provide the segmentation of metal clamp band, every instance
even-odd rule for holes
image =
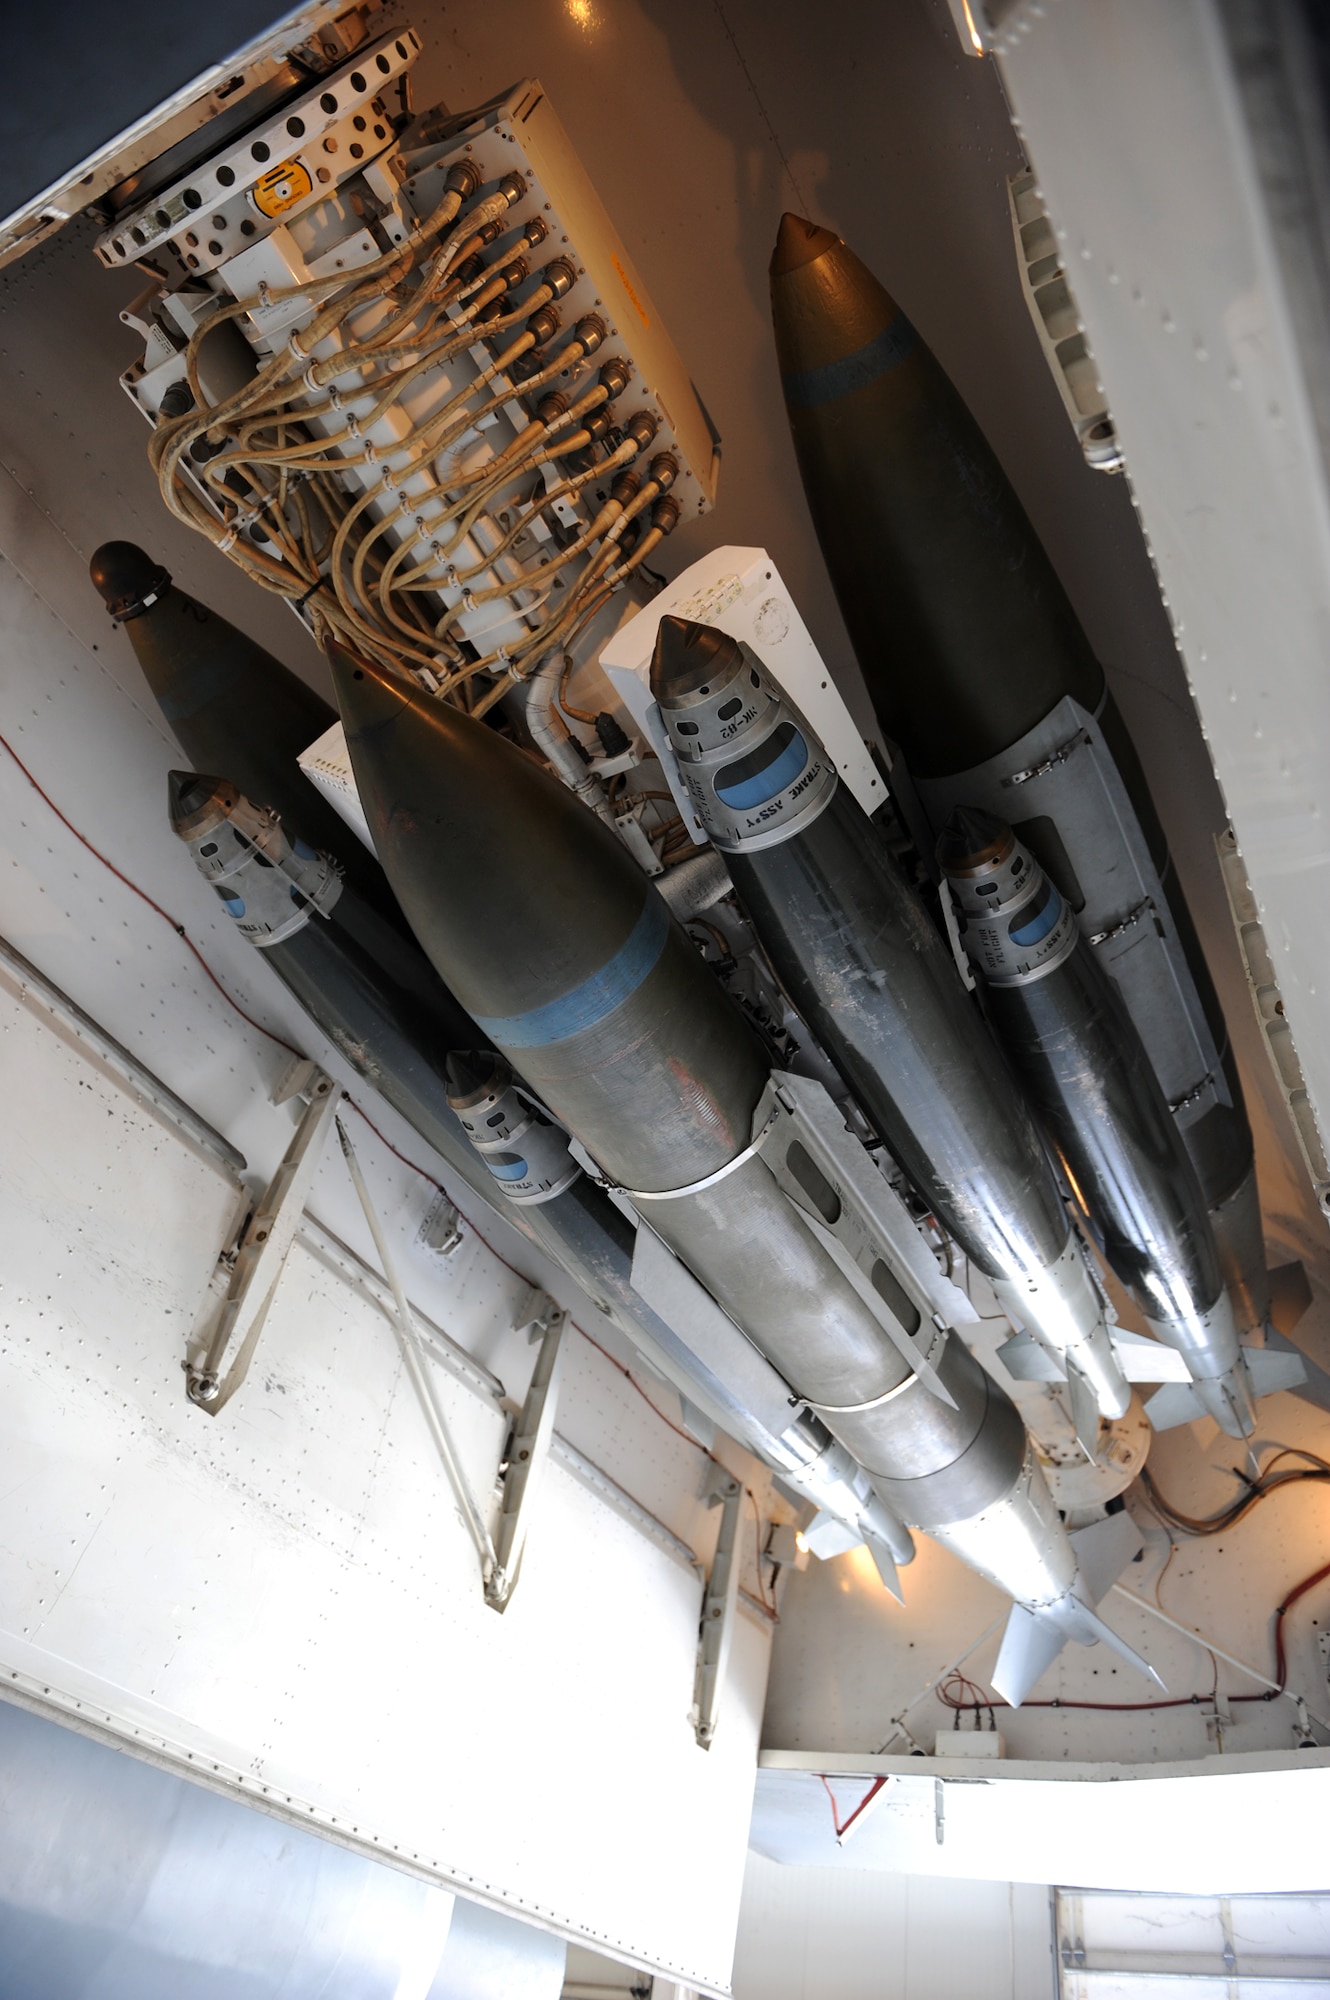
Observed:
[[[822,1415],[834,1415],[853,1414],[870,1411],[892,1401],[922,1379],[912,1371],[895,1387],[868,1401],[844,1406],[834,1406],[812,1401],[806,1398],[809,1408]]]
[[[635,1203],[667,1201],[686,1197],[705,1190],[721,1181],[757,1155],[764,1140],[778,1116],[778,1109],[774,1106],[766,1121],[749,1145],[726,1164],[711,1174],[692,1183],[675,1189],[659,1191],[639,1191],[627,1188],[619,1190]],[[605,1186],[616,1185],[606,1180]]]

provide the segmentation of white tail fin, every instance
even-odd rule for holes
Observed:
[[[1208,1416],[1216,1420],[1227,1434],[1241,1439],[1250,1434],[1251,1423],[1243,1421],[1249,1398],[1257,1399],[1285,1388],[1297,1392],[1307,1381],[1307,1367],[1301,1354],[1277,1335],[1272,1336],[1281,1344],[1259,1348],[1242,1345],[1240,1366],[1230,1374],[1186,1383],[1168,1382],[1148,1400],[1145,1410],[1157,1432]]]
[[[1029,1331],[1020,1331],[1004,1342],[998,1349],[998,1357],[1011,1377],[1018,1381],[1061,1382],[1065,1379],[1065,1370]]]
[[[874,1537],[868,1536],[865,1541],[883,1586],[899,1605],[905,1604],[896,1564],[889,1549]]]
[[[1305,1380],[1292,1391],[1302,1400],[1325,1411],[1330,1411],[1330,1374],[1298,1349],[1284,1333],[1271,1326],[1267,1331],[1266,1354],[1277,1356],[1296,1356],[1303,1364]]]
[[[1074,1628],[1070,1635],[1086,1646],[1101,1641],[1126,1662],[1153,1681],[1162,1692],[1167,1692],[1166,1685],[1156,1670],[1124,1640],[1095,1612],[1081,1604],[1074,1615]]]
[[[1145,1407],[1153,1429],[1161,1432],[1195,1421],[1209,1414],[1202,1403],[1192,1383],[1167,1383],[1147,1400]]]
[[[1096,1605],[1144,1546],[1144,1539],[1133,1517],[1124,1509],[1084,1528],[1071,1531],[1070,1538],[1076,1553],[1080,1575],[1077,1592],[1089,1605]]]
[[[1010,1614],[991,1684],[1012,1707],[1020,1707],[1069,1640],[1088,1646],[1101,1642],[1164,1689],[1162,1678],[1092,1609],[1142,1547],[1142,1537],[1132,1517],[1124,1510],[1071,1534],[1079,1571],[1074,1589],[1055,1604],[1035,1609],[1016,1604]]]
[[[1309,1372],[1305,1359],[1290,1342],[1286,1347],[1277,1348],[1268,1345],[1262,1349],[1247,1347],[1243,1349],[1255,1396],[1260,1397],[1282,1390],[1290,1390],[1298,1394],[1309,1382]]]
[[[1065,1645],[1069,1636],[1047,1613],[1037,1613],[1015,1604],[1009,1616],[991,1683],[995,1691],[1014,1708],[1019,1708]]]
[[[1129,1382],[1189,1382],[1191,1378],[1184,1356],[1178,1351],[1147,1335],[1140,1334],[1116,1325],[1110,1333],[1120,1367]]]
[[[1069,1360],[1067,1366],[1067,1381],[1072,1421],[1078,1443],[1092,1465],[1097,1462],[1100,1430],[1100,1414],[1097,1394],[1090,1380],[1073,1361]]]

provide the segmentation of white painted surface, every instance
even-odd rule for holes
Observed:
[[[750,1841],[774,1862],[979,1879],[997,1870],[1008,1879],[1040,1884],[1055,1880],[1103,1888],[1210,1894],[1325,1889],[1330,1871],[1321,1830],[1330,1804],[1330,1751],[1305,1751],[1295,1765],[1279,1754],[1208,1758],[1188,1765],[1018,1764],[1008,1758],[976,1776],[973,1765],[935,1759],[763,1756]],[[832,1786],[843,1825],[880,1773],[889,1780],[842,1847],[837,1845],[827,1782]]]
[[[382,1312],[298,1244],[290,1255],[247,1386],[216,1421],[185,1402],[178,1359],[234,1202],[234,1187],[15,1001],[5,1015],[7,1146],[0,1174],[0,1255],[9,1297],[0,1363],[0,1433],[10,1495],[0,1536],[0,1672],[14,1693],[97,1721],[177,1764],[203,1766],[244,1793],[477,1894],[712,1985],[725,1980],[765,1669],[766,1634],[741,1619],[718,1742],[710,1755],[696,1748],[689,1719],[700,1586],[697,1572],[552,1459],[513,1603],[502,1619],[483,1605],[475,1563]],[[489,1504],[508,1419],[497,1397],[440,1370],[437,1384],[471,1488]],[[627,1841],[615,1802],[627,1770],[654,1807],[637,1838]]]
[[[1300,2000],[1309,1993],[1330,1994],[1330,1897],[1289,1894],[1232,1897],[1133,1895],[1060,1888],[1054,1894],[1054,1914],[1062,1972],[1061,2000],[1126,2000],[1143,1992],[1185,1992],[1200,2000]],[[1186,1986],[1172,1983],[1181,1974]]]
[[[745,1882],[734,1976],[734,2000],[1054,2000],[1050,1891],[1034,1884],[874,1873],[857,1867],[783,1866],[750,1852]]]
[[[862,808],[871,815],[885,800],[887,789],[825,662],[818,653],[794,599],[765,549],[719,547],[690,565],[633,618],[623,623],[601,649],[600,662],[616,691],[660,756],[678,807],[696,842],[705,839],[697,813],[683,784],[650,685],[650,667],[660,620],[670,615],[712,625],[751,647],[819,736],[835,766]]]
[[[0,1163],[0,1277],[6,1326],[0,1360],[0,1454],[9,1495],[0,1528],[0,1667],[12,1691],[156,1757],[289,1812],[443,1881],[711,1989],[728,1980],[769,1638],[743,1615],[721,1733],[711,1754],[696,1748],[690,1722],[699,1579],[558,1460],[551,1465],[517,1597],[504,1618],[483,1608],[473,1558],[399,1368],[383,1310],[296,1247],[246,1386],[217,1420],[186,1403],[180,1360],[236,1192],[179,1138],[42,1022],[3,995],[6,1143]],[[422,1142],[346,1072],[253,952],[228,932],[165,821],[165,772],[178,757],[129,672],[108,671],[101,648],[114,637],[86,583],[83,555],[10,480],[3,483],[0,542],[24,567],[0,566],[0,728],[74,824],[185,928],[246,1010],[337,1074],[407,1156],[438,1172]],[[174,931],[96,860],[0,753],[0,931],[242,1150],[260,1187],[289,1138],[295,1113],[266,1096],[289,1057],[234,1014]],[[505,1267],[473,1228],[446,1262],[416,1240],[434,1190],[358,1125],[355,1142],[413,1300],[521,1398],[532,1359],[512,1320],[533,1279],[549,1284],[600,1341],[619,1349],[578,1294],[465,1190],[450,1190],[519,1272]],[[575,1337],[560,1416],[563,1435],[708,1559],[715,1535],[699,1448],[668,1430],[612,1364]],[[505,1428],[500,1409],[442,1370],[438,1382],[477,1486],[489,1490]],[[374,1250],[336,1150],[314,1180],[311,1211],[369,1262]],[[625,1837],[625,1783],[654,1806]],[[756,1592],[753,1532],[742,1541],[746,1587]],[[764,1512],[770,1485],[736,1452]]]
[[[1141,1561],[1129,1565],[1122,1582],[1142,1599],[1139,1606],[1113,1591],[1100,1607],[1108,1622],[1164,1677],[1167,1697],[1104,1647],[1066,1646],[1020,1711],[995,1708],[1011,1757],[1140,1764],[1201,1758],[1214,1748],[1212,1690],[1220,1693],[1223,1747],[1230,1752],[1292,1751],[1298,1717],[1290,1701],[1223,1701],[1222,1696],[1259,1694],[1261,1685],[1213,1659],[1204,1646],[1163,1626],[1145,1606],[1153,1604],[1267,1676],[1274,1668],[1271,1614],[1293,1586],[1322,1566],[1330,1520],[1330,1485],[1306,1482],[1255,1508],[1235,1527],[1210,1538],[1171,1542],[1139,1485],[1127,1499],[1146,1544]],[[987,1626],[1005,1615],[1004,1599],[925,1535],[916,1560],[902,1575],[904,1605],[887,1598],[867,1561],[853,1553],[791,1576],[784,1600],[764,1726],[764,1743],[773,1750],[850,1751],[887,1749],[897,1716],[925,1750],[956,1718],[931,1685],[942,1668],[970,1648],[963,1670],[986,1695],[1001,1636],[1000,1624],[976,1647]],[[1245,1451],[1211,1422],[1153,1437],[1148,1466],[1162,1493],[1194,1515],[1218,1513],[1239,1493]],[[1284,1621],[1290,1686],[1330,1722],[1330,1705],[1318,1640],[1330,1618],[1329,1580],[1307,1594]],[[1287,1393],[1264,1399],[1254,1445],[1263,1466],[1284,1446],[1330,1457],[1330,1418]],[[996,1349],[1006,1332],[981,1278],[968,1280],[983,1319],[965,1330],[968,1341],[1002,1380]],[[1045,1384],[1007,1384],[1032,1425],[1056,1434],[1059,1413]],[[1306,1330],[1315,1350],[1330,1322],[1330,1299],[1319,1287]],[[1170,1697],[1180,1705],[1117,1708],[1076,1704],[1148,1704]],[[1114,1291],[1125,1320],[1132,1318],[1123,1295]],[[963,1729],[974,1729],[973,1710],[965,1711]]]
[[[683,527],[661,554],[672,571],[719,539],[769,547],[862,724],[868,715],[809,529],[785,432],[766,310],[765,264],[780,208],[788,202],[838,228],[898,295],[969,399],[1012,473],[1088,625],[1138,739],[1219,979],[1254,1101],[1268,1223],[1289,1248],[1323,1247],[1247,1008],[1208,843],[1222,815],[1123,485],[1085,471],[1031,337],[1012,269],[1002,175],[1020,162],[989,67],[958,56],[950,23],[916,0],[851,0],[833,38],[818,10],[746,0],[585,4],[585,0],[463,1],[416,11],[427,42],[419,98],[478,103],[525,69],[543,75],[727,440],[716,520]],[[128,534],[166,558],[180,580],[321,684],[322,667],[291,618],[162,512],[144,462],[145,431],[114,383],[135,345],[115,318],[138,279],[99,271],[78,228],[0,281],[1,546],[34,588],[26,595],[5,570],[0,722],[71,815],[190,928],[232,992],[340,1076],[345,1072],[200,893],[183,853],[164,834],[161,801],[172,753],[129,652],[86,583],[84,562],[100,539]],[[73,842],[0,755],[0,920],[14,940],[238,1142],[260,1174],[276,1161],[291,1125],[262,1094],[285,1058],[237,1023],[174,937]],[[801,1730],[771,1740],[871,1744],[901,1698],[988,1621],[988,1587],[923,1555],[907,1578],[908,1624],[866,1594],[840,1563],[821,1573],[832,1596],[791,1601],[781,1645],[806,1680],[779,1712]],[[1321,1531],[1318,1509],[1283,1500],[1255,1514],[1213,1563],[1213,1544],[1179,1555],[1165,1580],[1165,1604],[1202,1624],[1214,1608],[1251,1628],[1215,1634],[1260,1661],[1267,1610]],[[521,1391],[523,1350],[507,1326],[520,1281],[500,1279],[474,1236],[446,1269],[411,1244],[429,1190],[364,1140],[414,1296]],[[581,1443],[701,1547],[696,1453],[657,1429],[609,1366],[583,1349]],[[1057,1756],[1178,1754],[1175,1725],[1203,1752],[1201,1710],[1135,1720],[1033,1710],[1004,1724]],[[1210,1508],[1234,1491],[1225,1451],[1187,1433],[1164,1464],[1179,1498]],[[349,1189],[324,1179],[318,1212],[366,1251]],[[462,1197],[506,1256],[566,1294],[533,1253]],[[1165,1673],[1185,1688],[1209,1686],[1209,1660],[1181,1640]],[[1284,1400],[1270,1406],[1269,1443],[1323,1438]],[[1094,1693],[1096,1656],[1067,1653],[1054,1686]],[[812,1661],[791,1636],[799,1618],[825,1624],[826,1650]],[[1307,1601],[1293,1642],[1295,1672],[1315,1672]],[[1133,93],[1099,91],[1089,106],[1121,126]],[[414,1137],[379,1106],[375,1120],[411,1157],[428,1161]],[[1288,1734],[1275,1709],[1256,1707],[1241,1728]]]
[[[1285,1006],[1322,1131],[1330,1130],[1330,928],[1308,920],[1330,872],[1330,689],[1324,667],[1330,640],[1330,491],[1290,312],[1216,0],[1064,0],[1057,7],[1016,7],[1001,70],[1062,246],[1069,279],[1097,361],[1194,697],[1275,959]]]

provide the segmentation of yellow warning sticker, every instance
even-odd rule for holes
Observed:
[[[252,190],[252,197],[256,208],[264,217],[273,218],[288,210],[302,200],[311,192],[313,183],[309,172],[299,159],[289,159],[271,168],[263,175]]]

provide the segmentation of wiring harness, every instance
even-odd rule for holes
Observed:
[[[560,254],[533,272],[529,256],[547,234],[539,215],[488,263],[480,253],[511,234],[505,219],[528,190],[519,172],[478,200],[479,172],[465,159],[447,168],[441,198],[413,223],[406,241],[354,269],[218,304],[194,329],[184,354],[189,409],[159,418],[149,452],[167,507],[266,588],[306,606],[318,638],[333,635],[384,664],[411,670],[433,692],[480,714],[549,655],[569,646],[677,523],[675,458],[657,452],[643,480],[628,468],[651,446],[658,420],[641,409],[618,431],[610,408],[629,383],[629,365],[614,357],[592,368],[606,328],[595,314],[584,315],[561,343],[557,302],[577,280],[576,266]],[[201,367],[204,344],[230,322],[262,319],[293,300],[308,311],[249,382],[219,402],[208,402]],[[508,560],[523,538],[543,537],[551,552],[538,562]],[[580,532],[558,540],[585,510],[583,493],[597,481],[603,498]],[[496,451],[485,435],[503,411],[516,433]]]

